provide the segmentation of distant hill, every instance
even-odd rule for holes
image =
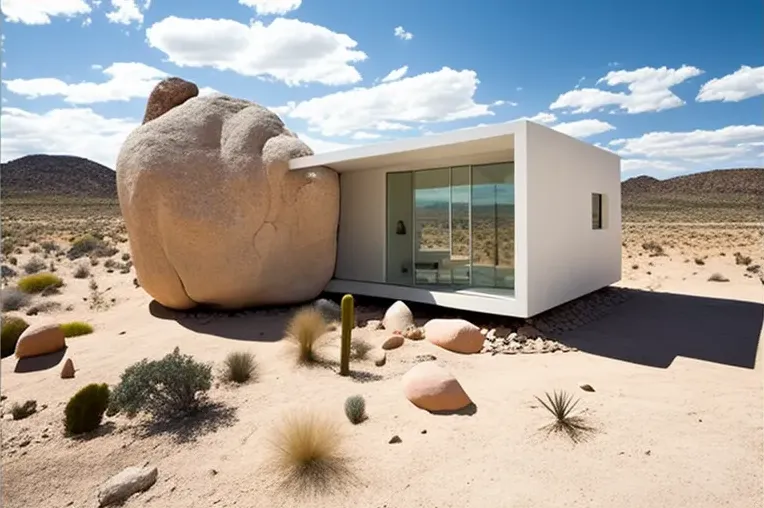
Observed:
[[[720,222],[736,221],[757,222],[764,222],[764,168],[744,168],[715,170],[661,180],[647,176],[639,176],[622,182],[622,208],[625,221],[654,220],[678,220]]]
[[[55,197],[117,199],[116,174],[112,169],[85,158],[59,155],[28,155],[0,165],[0,199],[30,197]]]

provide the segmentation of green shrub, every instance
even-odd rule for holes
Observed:
[[[1,356],[5,357],[13,354],[18,340],[22,333],[29,327],[28,323],[19,317],[7,316],[3,316],[2,321],[0,343]]]
[[[0,294],[0,298],[2,301],[2,309],[4,312],[20,310],[21,309],[29,304],[31,299],[30,296],[14,288],[9,288],[1,290]]]
[[[133,416],[142,411],[149,413],[155,420],[166,419],[193,413],[199,408],[200,401],[196,394],[200,392],[206,392],[211,387],[212,365],[196,362],[191,355],[182,355],[177,347],[161,360],[149,361],[145,359],[129,367],[123,372],[120,382],[114,390],[112,401],[116,410],[123,411],[129,416]]]
[[[24,277],[18,281],[18,288],[25,293],[32,294],[40,293],[51,288],[60,288],[63,284],[62,279],[54,274],[50,273],[40,273]]]
[[[93,328],[89,323],[76,321],[72,322],[61,324],[60,327],[64,333],[64,336],[68,338],[71,337],[75,337],[89,334],[93,332]]]
[[[244,383],[250,380],[254,375],[256,366],[253,353],[248,352],[233,352],[227,356],[224,363],[225,367],[224,374],[224,379],[229,382]]]
[[[66,256],[72,260],[88,255],[99,257],[109,257],[117,253],[118,249],[109,245],[101,239],[91,234],[87,234],[76,239],[72,244]]]
[[[109,398],[110,394],[108,385],[92,383],[86,386],[78,391],[69,401],[65,409],[65,429],[67,434],[74,435],[92,431],[98,427],[109,404]]]
[[[367,418],[365,410],[365,401],[363,397],[359,395],[355,395],[347,398],[344,407],[346,416],[351,423],[358,424],[362,422]]]

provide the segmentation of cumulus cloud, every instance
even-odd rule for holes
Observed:
[[[143,13],[150,7],[151,0],[144,0],[142,6],[138,0],[109,0],[113,9],[105,14],[110,23],[129,25],[135,23],[142,24],[144,19]]]
[[[561,123],[552,126],[552,128],[565,134],[579,138],[584,138],[610,131],[616,129],[610,123],[595,119],[585,119],[581,120]]]
[[[547,112],[541,112],[527,119],[539,123],[545,124],[552,123],[558,120],[555,114]]]
[[[329,85],[342,85],[356,83],[362,79],[354,64],[368,58],[364,52],[356,49],[357,42],[347,35],[334,32],[325,27],[294,19],[276,18],[269,24],[257,21],[250,25],[227,19],[190,19],[171,16],[154,24],[145,31],[149,45],[163,52],[171,62],[181,67],[205,67],[236,72],[241,75],[275,79],[292,86],[314,82]]]
[[[735,72],[724,76],[720,78],[715,78],[703,84],[696,98],[698,102],[720,101],[725,102],[738,102],[753,97],[764,95],[764,66],[752,68],[753,67],[743,65]]]
[[[604,84],[611,86],[626,85],[629,92],[617,92],[595,88],[579,88],[563,93],[550,105],[550,109],[566,109],[576,113],[586,113],[608,107],[613,107],[631,114],[660,111],[680,107],[686,103],[670,90],[687,80],[702,74],[702,70],[692,66],[684,65],[677,69],[663,67],[657,68],[645,67],[631,71],[622,70],[612,71],[597,81],[597,85]]]
[[[408,70],[408,66],[405,65],[401,67],[393,70],[380,80],[384,83],[387,82],[396,81],[402,78],[407,74]]]
[[[51,18],[58,17],[71,18],[91,13],[91,8],[85,0],[2,0],[1,7],[6,20],[11,23],[18,23],[30,25],[41,25],[51,23]]]
[[[407,31],[401,26],[397,26],[394,30],[394,36],[402,40],[411,40],[413,37],[413,33]]]
[[[301,6],[302,0],[239,0],[239,4],[249,7],[254,9],[257,15],[265,16],[266,15],[282,15],[292,11],[296,10]]]

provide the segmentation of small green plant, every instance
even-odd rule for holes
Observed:
[[[77,279],[84,279],[90,276],[90,267],[86,264],[82,263],[75,268],[73,272],[73,277]]]
[[[65,338],[74,337],[85,335],[93,333],[94,329],[89,323],[77,321],[66,323],[60,325],[60,327],[64,333]]]
[[[44,291],[61,287],[63,283],[62,279],[56,275],[51,273],[36,273],[38,274],[31,275],[21,278],[18,282],[18,287],[23,293],[34,294],[41,293]]]
[[[25,273],[30,275],[35,274],[45,269],[46,265],[44,261],[39,258],[35,256],[33,257],[22,267]]]
[[[107,384],[98,384],[94,383],[86,386],[79,390],[69,401],[66,406],[64,411],[65,417],[64,422],[65,430],[68,435],[76,435],[95,430],[100,424],[104,414],[109,404],[110,392]]]
[[[349,365],[351,349],[351,335],[354,324],[354,300],[352,295],[346,293],[341,300],[341,321],[342,325],[341,338],[341,348],[340,371],[340,375],[347,376],[350,372]]]
[[[29,324],[21,318],[13,316],[3,316],[2,321],[0,337],[0,348],[2,357],[10,356],[14,353],[17,341],[21,335],[29,326]]]
[[[288,324],[287,329],[287,337],[295,346],[298,363],[308,364],[314,363],[318,360],[317,351],[319,345],[324,336],[327,325],[321,313],[317,310],[309,306],[298,311],[292,318]]]
[[[2,290],[0,293],[0,297],[2,300],[2,309],[4,312],[20,310],[29,304],[31,300],[29,295],[14,288],[8,288]]]
[[[549,433],[554,432],[563,432],[574,442],[581,442],[594,428],[588,425],[585,418],[581,414],[574,415],[573,411],[577,405],[580,399],[574,400],[573,396],[563,391],[559,392],[555,391],[551,396],[547,391],[545,394],[547,400],[545,401],[537,396],[534,397],[553,415],[555,419],[552,423],[541,428]]]
[[[729,282],[729,279],[722,274],[717,272],[718,273],[713,273],[708,279],[708,281],[717,282]]]
[[[196,412],[200,407],[202,399],[196,393],[205,392],[211,388],[212,370],[211,365],[195,361],[191,355],[182,355],[177,347],[173,351],[160,360],[149,361],[145,359],[129,367],[122,373],[120,382],[114,390],[112,400],[115,410],[124,411],[129,417],[145,411],[156,420],[163,420],[187,415]]]
[[[355,425],[360,423],[367,419],[365,401],[363,397],[359,395],[355,395],[347,398],[344,405],[345,413],[349,421]]]
[[[22,404],[14,403],[11,408],[11,413],[14,420],[19,420],[24,419],[30,416],[35,413],[37,408],[36,401],[32,400],[28,400]]]
[[[256,367],[254,355],[250,352],[231,352],[226,358],[224,364],[224,379],[229,382],[233,382],[241,384],[250,380],[255,375]]]

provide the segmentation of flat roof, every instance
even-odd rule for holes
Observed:
[[[322,167],[328,167],[338,172],[343,172],[367,169],[388,168],[404,165],[412,169],[420,169],[424,167],[437,167],[438,163],[449,160],[453,162],[458,157],[483,156],[481,162],[500,162],[512,156],[514,148],[514,134],[529,121],[524,119],[504,123],[456,130],[442,133],[361,146],[292,159],[289,163],[289,169],[294,170]]]

